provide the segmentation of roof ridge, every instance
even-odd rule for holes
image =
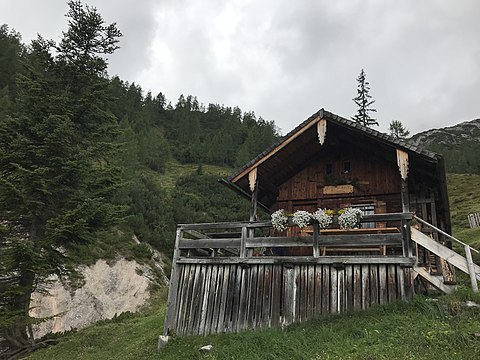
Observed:
[[[275,143],[269,147],[246,164],[240,169],[227,178],[229,181],[236,177],[265,156],[283,143],[296,133],[311,123],[318,117],[327,119],[339,124],[345,125],[353,130],[361,132],[368,136],[384,140],[392,144],[420,155],[436,160],[442,156],[439,154],[419,148],[405,139],[398,139],[390,135],[371,128],[349,119],[345,118],[321,108],[293,129],[283,136]]]

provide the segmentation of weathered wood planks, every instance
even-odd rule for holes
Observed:
[[[280,327],[296,322],[302,322],[321,315],[365,309],[378,304],[388,303],[399,298],[408,302],[412,297],[412,268],[403,264],[359,264],[316,264],[304,263],[278,264],[268,263],[246,264],[214,263],[185,263],[177,264],[178,282],[175,297],[168,312],[174,314],[164,328],[169,329],[179,335],[204,335],[212,333],[233,332],[265,327]]]

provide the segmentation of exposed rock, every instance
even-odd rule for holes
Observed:
[[[82,328],[99,320],[109,319],[124,312],[135,312],[150,298],[149,287],[153,279],[152,269],[145,265],[140,265],[134,261],[129,261],[122,259],[109,266],[105,260],[98,260],[95,265],[79,269],[84,277],[85,285],[71,293],[61,282],[54,278],[48,279],[53,281],[45,287],[49,294],[47,295],[37,292],[33,294],[31,303],[32,307],[30,313],[32,317],[43,318],[51,317],[53,318],[35,326],[34,331],[35,337],[40,337],[50,332],[62,332]]]
[[[480,174],[480,158],[478,155],[480,152],[480,119],[465,122],[452,126],[439,129],[434,129],[419,133],[411,137],[408,141],[415,146],[441,154],[444,158],[447,172],[456,173],[465,173]]]
[[[480,133],[480,119],[476,119],[474,120],[465,122],[449,127],[428,130],[414,135],[410,140],[411,143],[424,148],[428,148],[434,143],[451,146],[457,145],[466,141],[470,141],[474,143],[480,143],[480,137],[478,136]]]

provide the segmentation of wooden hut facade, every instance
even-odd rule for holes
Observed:
[[[222,182],[252,202],[248,221],[230,223],[182,224],[178,226],[164,332],[183,335],[216,333],[285,325],[306,320],[320,315],[364,309],[399,299],[410,301],[413,295],[415,279],[423,279],[446,292],[454,287],[453,266],[470,273],[473,287],[480,278],[480,268],[470,260],[454,253],[449,248],[451,226],[443,160],[439,155],[419,149],[406,143],[321,109],[240,170]],[[270,221],[257,221],[258,206],[271,213],[280,208],[291,214],[298,210],[314,211],[319,208],[337,210],[355,206],[363,212],[359,229],[343,230],[334,225],[331,229],[320,229],[317,223],[303,229],[293,226],[282,232],[275,231]]]

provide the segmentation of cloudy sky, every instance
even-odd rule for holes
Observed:
[[[173,104],[181,93],[196,95],[200,102],[238,106],[245,111],[252,111],[268,120],[274,120],[284,134],[322,107],[339,115],[349,118],[355,114],[356,107],[352,100],[356,93],[356,78],[363,67],[366,71],[381,131],[386,131],[391,120],[400,120],[414,133],[432,128],[447,126],[480,117],[480,1],[474,0],[403,0],[298,1],[286,0],[124,0],[120,1],[90,0],[88,4],[95,6],[108,22],[115,22],[124,35],[120,44],[121,48],[110,59],[110,72],[155,94],[162,91]],[[58,41],[66,27],[67,3],[63,0],[0,0],[0,24],[5,23],[19,32],[27,43],[38,34]]]

